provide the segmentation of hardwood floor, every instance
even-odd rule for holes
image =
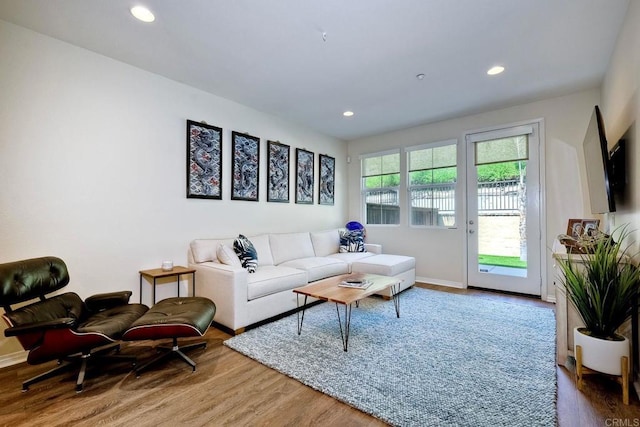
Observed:
[[[128,364],[110,365],[88,371],[84,392],[75,394],[75,376],[70,373],[33,385],[27,393],[21,393],[21,382],[41,372],[55,363],[36,366],[21,364],[0,370],[0,426],[93,426],[100,425],[111,426],[132,425],[137,426],[298,426],[383,426],[383,422],[352,408],[256,362],[226,347],[221,343],[230,335],[211,327],[204,338],[208,344],[207,350],[196,350],[190,353],[197,364],[197,370],[192,373],[190,367],[177,359],[155,366],[137,378],[131,373]],[[575,389],[573,373],[563,367],[558,367],[558,426],[640,426],[640,404],[634,392],[630,393],[630,406],[622,405],[619,385],[606,377],[587,376],[585,390],[580,392]],[[463,290],[421,285],[428,288],[523,304],[551,305],[531,298],[476,290]],[[136,355],[142,360],[154,354],[153,342],[124,343],[122,353]]]

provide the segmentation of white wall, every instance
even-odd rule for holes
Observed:
[[[184,266],[189,240],[204,237],[232,237],[240,233],[250,235],[268,231],[317,230],[344,225],[347,218],[346,187],[336,185],[336,206],[296,205],[291,177],[291,203],[266,203],[266,139],[277,140],[291,146],[293,162],[296,146],[316,152],[316,201],[318,153],[328,154],[336,158],[336,183],[346,181],[346,144],[255,110],[5,22],[0,20],[0,216],[1,262],[54,254],[65,260],[70,269],[71,283],[66,289],[85,297],[98,292],[131,289],[134,293],[132,300],[138,301],[138,270],[159,267],[162,260],[169,259]],[[224,129],[223,200],[186,199],[186,119],[203,120]],[[260,202],[230,201],[230,154],[232,129],[261,137]],[[15,351],[17,342],[0,338],[0,355]],[[175,295],[175,284],[159,287],[158,298]],[[149,302],[149,286],[144,285],[145,302]]]
[[[619,35],[611,61],[602,86],[602,103],[601,107],[609,145],[615,144],[620,138],[624,137],[627,145],[627,177],[628,181],[624,195],[621,200],[617,200],[617,211],[611,220],[615,227],[629,223],[631,229],[636,231],[635,242],[640,239],[637,234],[640,230],[640,171],[638,167],[640,159],[640,131],[638,127],[640,120],[640,96],[638,92],[640,83],[640,2],[631,1],[629,6],[622,29]],[[636,251],[640,245],[635,243]]]
[[[640,80],[640,2],[631,1],[608,68],[602,87],[602,103],[601,107],[609,145],[613,145],[621,138],[626,139],[627,159],[627,184],[622,200],[617,200],[617,211],[609,220],[614,228],[629,223],[630,229],[634,231],[631,253],[637,255],[640,250],[640,139],[640,96],[639,92]],[[638,390],[638,376],[634,375],[636,390]],[[634,341],[637,336],[631,337]]]
[[[352,219],[361,218],[360,193],[360,155],[396,147],[405,147],[455,138],[459,141],[459,160],[464,166],[464,134],[471,131],[542,118],[544,122],[545,132],[543,137],[546,160],[545,167],[546,238],[549,248],[557,235],[565,232],[568,218],[575,217],[590,217],[588,196],[582,197],[586,192],[586,183],[582,150],[584,135],[594,107],[600,101],[598,88],[569,95],[426,125],[349,142],[349,155],[353,161],[349,164],[349,214]],[[466,233],[464,211],[460,208],[457,229],[409,228],[405,209],[399,226],[367,226],[368,240],[381,243],[386,252],[416,256],[416,275],[422,279],[433,283],[465,287],[465,239]],[[542,289],[543,298],[554,296],[554,277],[550,248],[546,250],[547,266],[547,277]],[[459,176],[460,196],[456,206],[462,206],[465,176]],[[406,201],[406,192],[402,181],[401,195]]]

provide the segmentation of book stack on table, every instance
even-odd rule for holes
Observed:
[[[370,281],[362,278],[352,277],[348,277],[339,283],[338,286],[347,288],[362,289],[366,289],[373,283]]]

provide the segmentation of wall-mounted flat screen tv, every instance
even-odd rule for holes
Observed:
[[[588,187],[591,207],[591,212],[595,214],[614,212],[616,211],[611,178],[612,176],[612,170],[608,152],[607,142],[603,120],[598,106],[595,106],[585,137],[583,144]]]

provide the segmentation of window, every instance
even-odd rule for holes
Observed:
[[[400,224],[399,190],[400,178],[400,151],[393,151],[368,155],[362,158],[362,198],[365,212],[366,224]]]
[[[410,220],[410,226],[425,226],[454,227],[456,215],[455,206],[457,174],[457,140],[449,140],[442,142],[424,145],[407,149],[408,178],[408,193]]]

